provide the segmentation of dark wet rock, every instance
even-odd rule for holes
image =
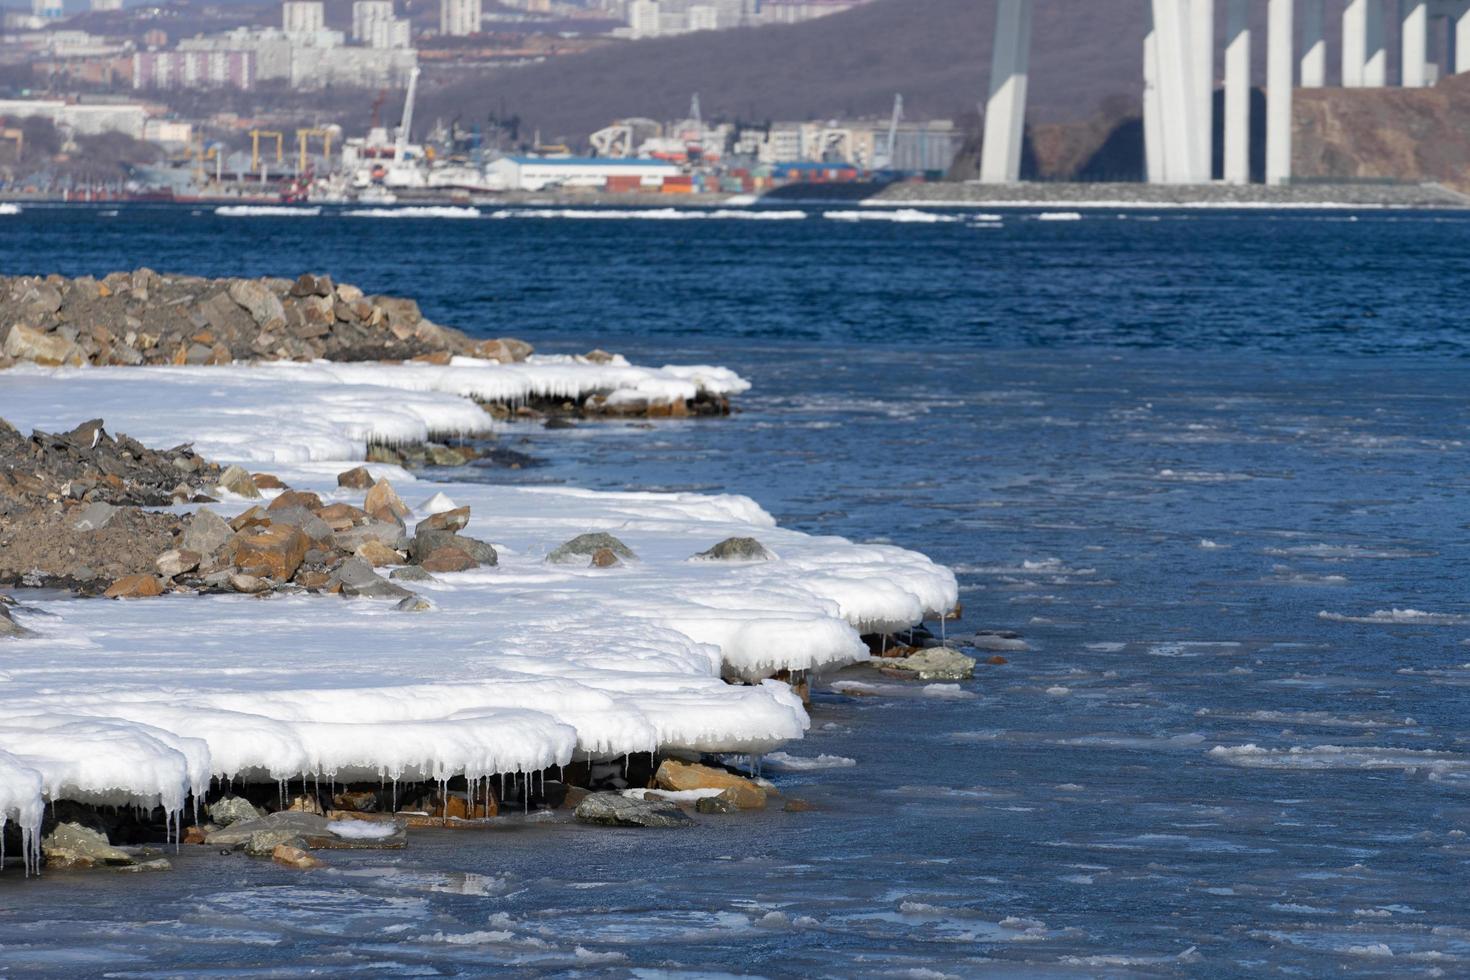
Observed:
[[[733,802],[723,796],[703,797],[697,800],[695,804],[695,812],[710,814],[725,814],[737,812],[740,808]]]
[[[774,560],[775,556],[756,539],[749,537],[731,537],[720,542],[709,549],[694,556],[696,559],[726,561],[767,561]]]
[[[393,580],[417,582],[435,582],[434,576],[420,566],[408,565],[396,568],[389,573],[389,578]]]
[[[548,555],[546,561],[552,563],[587,563],[598,550],[607,549],[622,560],[636,560],[636,554],[622,541],[610,534],[603,532],[595,532],[579,535],[559,546]]]
[[[575,808],[575,817],[580,821],[599,825],[659,828],[683,827],[694,823],[676,804],[662,800],[638,800],[612,792],[600,792],[587,795]]]
[[[410,594],[396,604],[395,609],[407,612],[423,612],[430,611],[435,607],[429,600],[416,594]]]
[[[0,604],[0,638],[13,637],[19,637],[29,635],[30,631],[15,621],[8,605]]]
[[[41,849],[47,867],[53,869],[85,869],[99,867],[116,867],[134,864],[136,859],[126,852],[111,845],[106,835],[76,823],[59,823],[42,840]]]
[[[426,565],[431,557],[446,549],[459,552],[471,559],[473,564],[463,567],[473,567],[477,565],[495,566],[498,562],[498,555],[493,547],[485,542],[446,530],[424,530],[417,533],[409,544],[409,555],[417,564]],[[428,567],[429,571],[464,570],[460,568],[442,567],[438,568]]]
[[[379,576],[369,563],[359,558],[350,558],[343,562],[332,572],[327,585],[328,591],[339,591],[343,596],[383,599],[402,599],[412,596],[412,592]]]

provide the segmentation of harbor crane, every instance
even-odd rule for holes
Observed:
[[[395,143],[394,160],[400,162],[405,158],[412,123],[417,84],[420,74],[420,68],[414,67],[410,72],[402,119],[396,137]]]
[[[284,139],[283,132],[253,129],[249,132],[252,140],[252,151],[251,164],[252,172],[259,173],[261,168],[260,147],[260,142],[262,138],[275,140],[275,158],[278,165],[284,163]]]
[[[895,168],[898,127],[902,118],[903,106],[903,99],[901,94],[896,94],[890,123],[887,135],[885,167],[890,170]]]
[[[332,129],[316,128],[298,128],[296,132],[298,144],[298,175],[306,172],[309,142],[312,137],[320,138],[322,145],[322,154],[324,162],[330,162],[331,147],[333,135]]]

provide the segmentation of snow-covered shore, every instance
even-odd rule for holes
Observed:
[[[801,736],[808,722],[800,700],[784,682],[729,685],[721,677],[818,670],[865,658],[860,633],[896,630],[951,609],[958,597],[953,574],[911,551],[783,530],[749,498],[428,483],[392,466],[369,464],[375,475],[390,478],[420,518],[447,505],[439,493],[472,510],[467,532],[495,544],[501,563],[414,585],[434,606],[423,613],[399,612],[389,603],[309,595],[166,597],[143,601],[28,600],[15,618],[36,635],[8,642],[0,673],[0,815],[35,829],[42,799],[158,805],[176,813],[215,776],[261,780],[438,779],[539,771],[577,759],[671,749],[759,753]],[[464,396],[583,391],[688,397],[686,385],[727,394],[749,386],[724,368],[635,367],[537,358],[525,364],[377,365],[330,364],[10,371],[0,386],[0,415],[18,427],[65,428],[91,416],[153,445],[191,442],[217,462],[267,463],[284,482],[332,501],[361,502],[361,492],[336,487],[335,474],[363,457],[366,443],[488,430],[491,418]],[[612,532],[638,555],[615,569],[546,564],[545,555],[568,538],[591,530]],[[755,537],[776,556],[771,562],[693,561],[694,554],[732,536]],[[239,498],[212,507],[227,517],[249,506]]]

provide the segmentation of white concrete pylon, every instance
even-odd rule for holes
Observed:
[[[1344,87],[1353,88],[1362,87],[1364,67],[1367,61],[1368,11],[1368,0],[1348,0],[1343,14],[1342,31],[1342,83]]]
[[[1470,3],[1466,3],[1459,10],[1455,19],[1455,60],[1454,69],[1455,73],[1470,72]]]
[[[1295,51],[1294,38],[1294,0],[1268,0],[1267,77],[1266,183],[1274,185],[1289,183],[1291,176],[1292,152],[1292,116]]]
[[[1372,88],[1381,88],[1387,84],[1388,51],[1386,43],[1383,0],[1363,0],[1366,7],[1366,51],[1362,79],[1362,86]]]
[[[1190,0],[1188,13],[1189,25],[1190,64],[1193,87],[1193,110],[1188,124],[1193,144],[1191,158],[1195,169],[1191,176],[1191,182],[1206,183],[1212,179],[1214,96],[1215,78],[1214,36],[1215,22],[1215,0]]]
[[[1019,181],[1025,122],[1032,13],[1032,0],[998,0],[989,94],[986,109],[980,178],[983,183],[1011,183]]]
[[[1224,180],[1232,184],[1247,184],[1250,178],[1251,32],[1249,22],[1250,0],[1228,0],[1225,40]]]
[[[1402,4],[1401,35],[1401,83],[1403,87],[1410,88],[1424,87],[1429,84],[1428,71],[1428,0],[1407,0]]]
[[[1304,0],[1302,15],[1302,31],[1300,77],[1300,86],[1306,88],[1318,88],[1326,85],[1327,48],[1325,34],[1325,0]]]
[[[1197,115],[1196,85],[1190,62],[1189,0],[1151,0],[1157,54],[1159,111],[1162,172],[1159,182],[1179,184],[1197,182],[1201,168],[1197,161],[1197,141],[1190,121]]]
[[[1159,88],[1159,71],[1157,39],[1150,11],[1150,22],[1143,49],[1144,81],[1143,108],[1146,180],[1151,183],[1167,183],[1163,144],[1163,125],[1161,99]]]

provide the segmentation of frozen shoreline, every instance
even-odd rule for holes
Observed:
[[[424,613],[397,612],[390,603],[306,595],[165,597],[148,601],[36,601],[18,608],[15,619],[37,635],[8,641],[0,729],[0,814],[35,831],[43,798],[162,807],[175,817],[218,776],[261,781],[482,778],[498,773],[536,773],[577,760],[665,750],[760,753],[801,736],[808,722],[799,698],[780,680],[735,686],[722,679],[820,670],[867,658],[860,634],[896,630],[949,611],[958,597],[953,574],[911,551],[785,531],[749,498],[428,483],[385,463],[368,467],[393,481],[421,518],[446,506],[439,493],[472,510],[468,531],[495,544],[501,564],[415,584],[433,607]],[[360,493],[335,486],[335,474],[360,460],[368,442],[413,439],[421,432],[464,431],[490,417],[462,396],[476,393],[454,365],[274,365],[245,367],[10,371],[0,395],[0,416],[21,427],[53,427],[100,415],[111,429],[165,445],[189,440],[220,462],[269,463],[293,489],[317,492],[325,502],[360,503]],[[614,532],[638,557],[614,569],[549,564],[545,555],[564,540],[589,531]],[[723,563],[690,559],[728,537],[756,537],[777,559]],[[744,386],[733,373],[714,368],[662,368],[659,385],[705,383]],[[211,507],[228,518],[251,504],[238,497]],[[637,369],[621,369],[629,392],[650,380]],[[573,365],[589,376],[606,365]]]

